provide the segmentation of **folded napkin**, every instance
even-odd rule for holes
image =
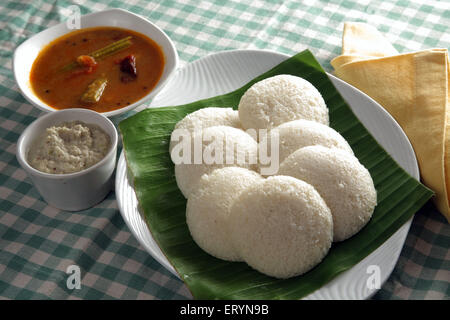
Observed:
[[[401,54],[374,28],[364,23],[347,22],[344,26],[342,46],[342,54],[331,61],[335,71],[335,75],[364,92],[375,100],[393,116],[407,135],[414,149],[420,169],[422,182],[436,193],[434,200],[439,211],[450,221],[449,201],[450,197],[450,110],[449,95],[450,63],[447,49],[433,49]]]

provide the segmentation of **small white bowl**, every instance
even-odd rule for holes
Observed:
[[[159,27],[147,20],[137,15],[122,9],[112,9],[81,16],[80,22],[81,28],[86,28],[100,26],[107,26],[118,27],[132,30],[143,34],[154,40],[162,49],[165,59],[165,65],[161,78],[153,90],[141,99],[125,107],[115,110],[101,113],[108,117],[120,114],[137,107],[146,101],[154,97],[167,83],[176,70],[178,62],[178,54],[174,45],[170,39]],[[32,90],[29,77],[33,63],[42,49],[53,40],[75,30],[69,29],[66,23],[62,23],[49,28],[31,37],[16,48],[13,58],[13,72],[17,83],[24,97],[33,105],[44,111],[49,112],[58,111],[39,99]]]
[[[113,186],[113,175],[116,163],[118,136],[117,131],[113,123],[105,116],[93,111],[85,109],[66,109],[47,114],[39,118],[29,125],[21,135],[18,141],[17,146],[16,156],[21,166],[26,172],[41,195],[48,204],[60,209],[70,211],[77,211],[86,209],[93,206],[103,200]],[[104,158],[94,165],[79,172],[67,174],[55,174],[45,173],[35,169],[28,164],[27,157],[30,147],[37,137],[44,133],[45,129],[54,125],[58,125],[64,122],[76,120],[97,125],[102,129],[110,136],[111,145],[110,149]]]

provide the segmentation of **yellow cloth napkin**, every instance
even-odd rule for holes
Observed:
[[[450,63],[447,49],[432,49],[403,54],[398,54],[397,50],[374,28],[364,23],[348,22],[344,25],[342,48],[342,54],[331,61],[336,76],[361,90],[378,102],[395,118],[408,137],[415,151],[421,174],[422,182],[436,193],[434,200],[439,211],[450,221],[449,201],[450,197],[450,110],[449,95]]]

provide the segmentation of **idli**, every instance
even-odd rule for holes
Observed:
[[[186,220],[191,234],[195,242],[205,251],[213,256],[224,260],[235,261],[242,261],[234,248],[230,238],[230,231],[228,227],[228,222],[231,206],[242,191],[259,181],[263,179],[258,173],[239,167],[225,167],[212,171],[211,173],[202,175],[199,181],[197,189],[190,194],[187,202],[186,215]]]
[[[304,79],[296,76],[288,75],[278,75],[273,77],[267,78],[252,85],[241,97],[238,109],[241,123],[244,129],[270,129],[286,122],[299,119],[304,119],[319,122],[329,126],[329,118],[328,109],[321,94],[311,83]]]
[[[195,131],[189,145],[187,145],[190,155],[186,154],[187,150],[182,150],[183,156],[177,158],[173,151],[172,155],[172,160],[175,164],[175,175],[177,184],[183,194],[187,199],[191,192],[197,188],[197,184],[201,176],[218,168],[233,166],[241,167],[253,170],[257,170],[257,142],[248,134],[243,130],[227,126],[214,126]]]
[[[229,222],[233,243],[237,251],[247,264],[258,271],[270,276],[278,278],[288,278],[305,273],[319,263],[326,255],[332,243],[333,235],[333,223],[330,210],[318,192],[310,185],[303,181],[288,176],[273,176],[259,181],[243,191],[235,201],[231,209]]]
[[[187,132],[192,134],[195,130],[213,126],[230,126],[236,128],[241,128],[238,111],[231,108],[211,107],[200,109],[187,115],[175,125],[174,131],[172,132],[169,151],[171,152],[175,144],[182,140],[177,138],[177,134],[175,130],[185,130]]]
[[[334,241],[342,241],[352,236],[362,229],[370,219],[377,203],[377,195],[372,178],[368,170],[360,163],[358,159],[349,153],[341,150],[328,148],[321,146],[309,146],[297,150],[285,159],[280,165],[279,174],[291,176],[305,181],[315,187],[330,209],[333,216],[334,230]]]
[[[321,145],[330,148],[335,148],[343,150],[353,155],[353,150],[345,139],[337,131],[330,127],[314,121],[304,120],[296,120],[284,123],[270,131],[259,143],[260,153],[263,151],[273,159],[278,156],[278,163],[283,162],[290,154],[303,147],[314,145]],[[260,168],[262,175],[264,170],[267,166],[261,164]],[[275,145],[272,151],[272,142],[279,145],[277,149]]]

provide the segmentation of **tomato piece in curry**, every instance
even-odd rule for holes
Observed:
[[[162,50],[156,42],[142,34],[131,30],[114,27],[95,27],[74,31],[51,42],[40,52],[33,64],[30,75],[31,86],[36,95],[46,104],[56,109],[77,108],[87,108],[99,112],[106,112],[125,107],[139,100],[149,93],[156,85],[160,79],[163,72],[165,62]],[[129,38],[128,46],[97,59],[92,59],[89,54],[123,40]],[[103,87],[98,100],[82,100],[87,90],[91,88],[100,79],[105,79],[106,83]]]

